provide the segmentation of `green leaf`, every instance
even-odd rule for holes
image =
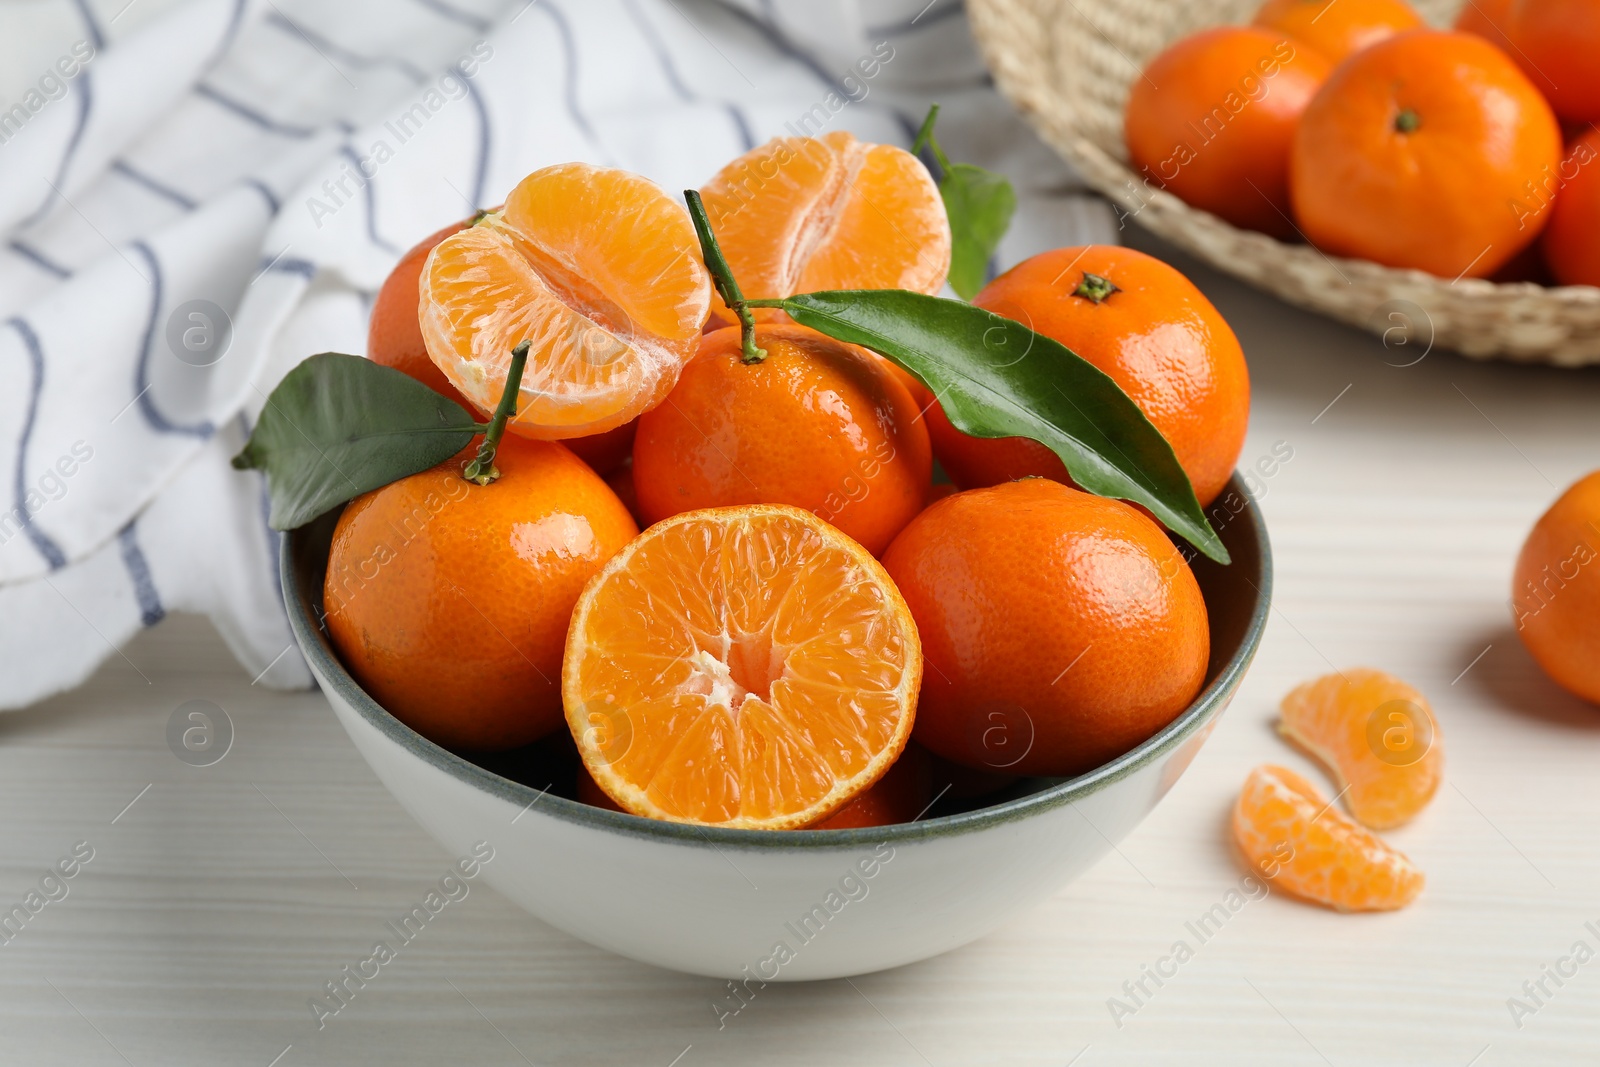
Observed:
[[[437,465],[463,449],[480,430],[475,415],[404,373],[360,357],[330,352],[311,356],[292,369],[271,393],[248,444],[231,462],[236,469],[260,469],[266,473],[271,505],[269,524],[277,530],[292,529],[365,492]]]
[[[986,281],[988,264],[1010,224],[1016,205],[1016,197],[1010,182],[1004,177],[970,164],[953,164],[946,168],[939,187],[952,231],[952,257],[948,280],[953,289],[964,299],[970,300],[981,290]]]
[[[910,149],[915,155],[925,145],[932,151],[941,173],[937,183],[952,233],[951,265],[948,278],[951,287],[964,299],[969,300],[980,291],[986,281],[988,264],[1009,227],[1016,205],[1016,197],[1010,182],[1003,176],[970,164],[953,164],[945,154],[934,135],[940,105],[932,104]]]
[[[951,422],[964,432],[981,437],[1023,436],[1043,443],[1061,458],[1074,481],[1087,492],[1137,502],[1210,558],[1226,564],[1230,556],[1203,513],[1191,485],[1168,442],[1113,379],[1060,344],[1012,320],[962,302],[897,290],[853,290],[806,293],[777,302],[795,321],[840,340],[875,350],[910,372],[935,393]]]

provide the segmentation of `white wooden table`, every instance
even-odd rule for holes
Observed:
[[[1287,442],[1294,456],[1263,484],[1277,567],[1277,604],[1254,670],[1198,760],[1147,824],[1087,876],[985,940],[937,960],[856,980],[770,988],[719,1032],[711,1006],[722,983],[653,970],[570,940],[478,884],[319,1032],[306,1001],[371,946],[451,861],[399,808],[356,754],[319,694],[283,695],[252,688],[204,620],[175,617],[137,641],[81,689],[0,721],[0,910],[20,902],[50,866],[87,840],[95,855],[0,952],[0,1063],[33,1065],[590,1064],[1033,1064],[1494,1065],[1593,1062],[1600,1051],[1600,960],[1583,965],[1516,1026],[1507,1002],[1581,940],[1600,952],[1600,715],[1543,679],[1509,628],[1511,562],[1528,527],[1561,489],[1600,462],[1600,374],[1473,363],[1446,353],[1397,348],[1293,310],[1174,257],[1234,322],[1251,361],[1255,403],[1243,465]],[[1273,896],[1248,903],[1202,944],[1187,927],[1241,880],[1225,840],[1225,816],[1247,770],[1268,760],[1311,769],[1272,732],[1277,698],[1304,678],[1360,663],[1395,671],[1429,693],[1443,727],[1448,782],[1428,812],[1392,836],[1429,874],[1418,904],[1394,916],[1342,916]],[[173,708],[193,698],[220,704],[236,726],[232,750],[213,767],[190,767],[169,752],[164,733]],[[1182,939],[1195,954],[1118,1025],[1107,1004]]]

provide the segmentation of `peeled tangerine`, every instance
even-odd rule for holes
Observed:
[[[1437,723],[1425,697],[1410,685],[1382,671],[1360,668],[1321,677],[1296,688],[1282,701],[1279,731],[1323,763],[1341,788],[1351,813],[1361,822],[1378,830],[1404,824],[1429,803],[1441,783],[1443,756]]]
[[[932,294],[942,289],[950,264],[951,232],[939,190],[918,158],[895,146],[859,142],[848,132],[836,131],[819,138],[796,137],[773,139],[727,165],[700,190],[708,218],[745,297],[769,299],[822,290],[899,288]],[[726,326],[736,321],[718,296],[713,298],[713,316]],[[786,321],[786,316],[774,309],[756,309],[760,321]]]
[[[923,664],[919,637],[907,607],[883,566],[855,542],[812,514],[788,506],[750,505],[687,512],[650,526],[588,582],[572,616],[561,674],[566,715],[586,769],[606,795],[628,812],[655,819],[745,829],[792,829],[825,819],[882,777],[908,742]]]
[[[1238,846],[1251,867],[1277,887],[1299,897],[1343,911],[1394,910],[1408,905],[1420,894],[1425,880],[1422,872],[1408,858],[1347,817],[1302,777],[1281,766],[1261,765],[1249,773],[1233,813],[1232,828]]]
[[[651,181],[625,171],[570,162],[533,172],[512,190],[503,209],[440,241],[426,259],[419,285],[419,319],[428,354],[451,384],[483,412],[493,411],[503,390],[512,349],[524,339],[532,342],[512,431],[529,438],[555,440],[591,435],[620,426],[664,400],[695,347],[710,307],[710,282],[688,212]]]

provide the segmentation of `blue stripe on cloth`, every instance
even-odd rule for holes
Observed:
[[[387,56],[369,56],[354,51],[290,19],[279,10],[274,9],[265,16],[264,23],[304,43],[327,58],[337,58],[354,67],[365,69],[386,66],[399,70],[413,81],[419,84],[428,80],[427,75],[419,68],[403,58]]]
[[[228,24],[213,53],[209,58],[206,65],[208,69],[214,66],[226,53],[231,46],[237,35],[247,8],[248,0],[235,0],[235,4]]]
[[[754,133],[746,117],[736,104],[728,103],[724,105],[734,125],[744,151],[749,151],[755,147]]]
[[[577,48],[572,29],[565,15],[558,9],[553,0],[547,0],[539,6],[555,23],[561,39],[567,63],[565,85],[565,106],[570,118],[595,148],[605,162],[610,162],[611,158],[589,121],[580,108],[578,98],[578,86],[579,80]]]
[[[158,322],[163,303],[163,286],[161,266],[155,254],[144,241],[136,241],[130,246],[144,257],[150,268],[151,306],[136,367],[133,385],[140,410],[151,427],[161,433],[190,435],[204,439],[209,438],[216,430],[210,421],[189,425],[174,423],[160,412],[150,394],[151,383],[149,371],[152,354],[159,331]]]
[[[102,30],[88,0],[75,0],[75,5],[78,9],[88,37],[88,41],[97,53],[105,47],[105,38]]]
[[[139,608],[142,625],[148,628],[160,622],[166,614],[153,580],[147,560],[136,539],[136,517],[119,531],[118,538],[122,561],[132,583]]]
[[[414,0],[420,5],[447,19],[469,26],[480,32],[485,32],[491,28],[491,23],[482,17],[455,7],[440,0]]]
[[[260,265],[260,273],[286,273],[300,275],[308,279],[313,278],[317,270],[316,264],[308,260],[280,256],[272,259],[262,257]]]
[[[73,271],[55,262],[36,249],[26,244],[19,239],[10,240],[8,247],[14,253],[29,261],[41,269],[60,279],[71,278]]]
[[[361,185],[366,208],[367,234],[370,241],[377,246],[398,256],[402,251],[380,235],[377,228],[375,182],[374,178],[367,176],[361,168],[361,158],[347,142],[340,149],[341,154],[348,158],[355,170],[355,174]]]
[[[43,218],[51,207],[65,182],[67,171],[81,143],[92,107],[93,97],[91,71],[85,65],[74,80],[79,106],[76,123],[57,166],[55,180],[51,185],[50,191],[38,208],[29,216],[18,223],[17,229],[27,228]]]
[[[152,193],[165,199],[187,210],[192,210],[198,205],[196,200],[133,167],[124,160],[119,159],[112,162],[110,169]]]
[[[36,421],[44,380],[46,365],[39,339],[30,325],[18,315],[5,322],[18,333],[29,356],[32,382],[26,416],[18,442],[14,486],[15,505],[12,516],[0,516],[7,519],[15,516],[31,542],[53,571],[66,566],[66,556],[54,540],[39,529],[27,507],[27,450]]]
[[[648,46],[654,54],[670,86],[679,99],[687,103],[697,102],[701,99],[687,84],[655,27],[637,6],[636,0],[623,0],[630,15]],[[733,103],[724,101],[723,106],[745,151],[755,147],[753,134],[745,117]]]
[[[265,130],[284,136],[303,139],[311,137],[317,132],[315,128],[282,123],[249,106],[227,96],[207,83],[197,83],[191,92],[200,97],[209,100],[235,115]]]
[[[272,215],[277,215],[282,207],[281,201],[275,192],[261,180],[254,178],[246,178],[243,184],[259,191],[267,203]]]
[[[492,142],[492,128],[486,103],[472,79],[458,68],[456,73],[461,74],[462,80],[479,119],[478,148],[470,206],[474,212],[486,207],[484,200]]]

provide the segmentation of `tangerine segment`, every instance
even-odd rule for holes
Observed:
[[[939,190],[920,161],[899,147],[861,142],[845,131],[833,131],[820,138],[791,137],[772,140],[727,165],[700,192],[720,245],[746,298],[769,299],[828,289],[905,289],[932,294],[942,289],[950,264],[951,234]],[[713,296],[713,315],[728,325],[736,321],[718,296]],[[773,309],[756,309],[758,321],[787,321],[787,317]]]
[[[606,793],[634,815],[734,828],[790,829],[820,821],[878,780],[899,755],[910,733],[923,662],[918,634],[905,603],[883,567],[855,542],[811,514],[788,506],[755,505],[691,511],[656,524],[638,537],[589,582],[574,611],[563,666],[563,694],[567,718],[588,771]]]
[[[1281,766],[1261,765],[1248,775],[1233,814],[1232,827],[1236,843],[1254,871],[1293,895],[1343,911],[1394,910],[1408,905],[1420,894],[1426,878],[1411,860],[1341,813],[1302,777]]]
[[[687,212],[650,181],[620,170],[570,163],[533,172],[512,191],[503,210],[440,242],[428,256],[419,285],[419,316],[428,354],[452,385],[485,413],[493,410],[503,389],[512,348],[525,339],[531,344],[512,431],[535,439],[562,439],[594,434],[620,426],[663,400],[693,351],[709,309],[710,285]]]
[[[1429,803],[1441,783],[1443,757],[1437,723],[1425,697],[1416,689],[1383,671],[1361,668],[1322,677],[1297,687],[1282,700],[1279,732],[1323,763],[1340,786],[1352,815],[1368,826],[1383,830],[1405,823]]]

